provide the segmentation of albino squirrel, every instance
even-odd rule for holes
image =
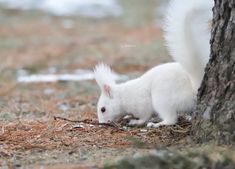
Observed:
[[[210,38],[209,24],[212,18],[212,10],[213,4],[212,0],[171,0],[166,14],[166,18],[164,27],[166,44],[170,54],[176,62],[164,64],[154,67],[138,78],[119,84],[115,83],[115,76],[110,67],[104,64],[97,65],[94,70],[95,79],[101,90],[101,94],[98,102],[97,109],[98,119],[100,123],[105,123],[117,120],[128,114],[132,114],[136,119],[131,119],[128,125],[142,125],[146,123],[155,112],[163,120],[158,123],[154,123],[148,122],[147,127],[157,127],[163,125],[172,125],[176,123],[178,117],[177,112],[183,112],[190,111],[194,108],[197,91],[200,85],[204,73],[204,69],[209,57],[209,36]]]

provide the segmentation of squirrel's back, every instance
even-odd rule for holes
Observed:
[[[171,0],[169,6],[168,10],[166,14],[166,18],[164,27],[166,44],[170,54],[176,62],[179,62],[189,74],[193,84],[194,89],[197,90],[199,87],[204,74],[204,70],[205,66],[208,61],[209,57],[210,49],[209,41],[210,37],[210,22],[212,18],[212,14],[213,0]]]

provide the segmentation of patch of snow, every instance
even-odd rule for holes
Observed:
[[[67,0],[46,0],[41,4],[40,9],[41,9],[52,14],[59,16],[69,16],[78,14],[84,16],[100,18],[110,15],[113,16],[117,16],[121,14],[121,9],[119,5],[117,4],[116,0]]]
[[[92,80],[94,79],[94,75],[93,71],[89,70],[79,69],[80,70],[76,70],[75,73],[71,74],[34,74],[30,75],[26,74],[27,75],[18,74],[17,81],[20,83],[33,83],[50,82],[67,81],[79,81]],[[119,81],[124,81],[128,79],[128,77],[124,75],[116,74],[116,80]]]
[[[80,15],[88,17],[102,18],[108,16],[119,16],[122,14],[122,10],[116,0],[39,0],[41,1],[33,0],[0,0],[0,4],[2,4],[11,9],[17,9],[26,10],[35,9],[39,10],[44,11],[53,15],[60,16],[71,16]]]
[[[59,75],[53,74],[36,74],[32,75],[24,76],[19,76],[17,80],[18,82],[23,83],[31,83],[46,82],[50,82],[67,81],[76,81],[91,80],[95,77],[94,76],[93,74],[75,75],[77,74],[57,74]]]

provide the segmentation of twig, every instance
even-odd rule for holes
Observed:
[[[175,129],[173,128],[175,127],[170,127],[170,129],[174,132],[181,133],[185,134],[185,133],[189,132],[190,125],[189,127],[186,127],[184,128],[179,125],[175,125],[178,126],[176,127],[180,129]]]
[[[171,129],[173,132],[185,134],[186,133],[190,131],[188,130],[176,130],[172,128]]]
[[[111,127],[115,128],[119,128],[120,129],[115,123],[103,123],[93,122],[89,119],[81,120],[72,120],[65,118],[57,116],[54,116],[54,120],[60,120],[67,121],[73,123],[82,123],[94,125],[99,125]]]

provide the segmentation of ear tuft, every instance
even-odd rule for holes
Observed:
[[[96,66],[94,70],[94,73],[95,79],[100,88],[101,88],[102,92],[104,92],[108,95],[111,96],[111,89],[114,84],[115,86],[115,82],[116,76],[114,72],[113,72],[109,66],[103,63],[101,63],[97,65]]]

